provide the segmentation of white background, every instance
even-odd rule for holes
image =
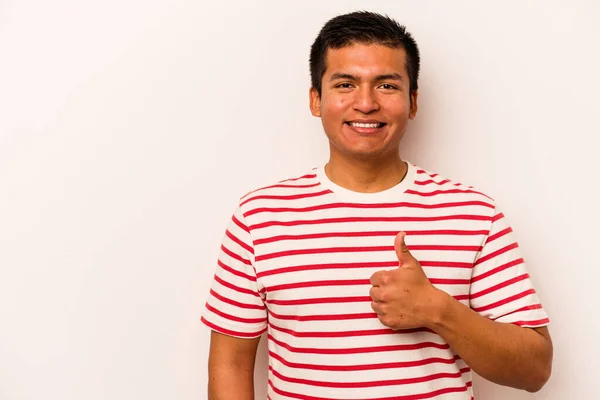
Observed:
[[[0,0],[0,400],[206,399],[208,332],[199,322],[223,233],[238,198],[249,190],[302,172],[327,160],[327,145],[319,122],[308,111],[308,51],[323,22],[340,13],[364,8],[389,14],[409,27],[421,47],[420,111],[402,144],[402,155],[413,163],[484,191],[496,198],[517,233],[538,292],[551,318],[555,352],[553,377],[542,391],[533,395],[476,380],[477,399],[594,399],[600,396],[597,379],[600,368],[598,305],[598,139],[600,7],[596,1],[388,1],[219,2],[152,0],[144,1]],[[257,374],[257,399],[265,399],[265,356],[261,352]]]

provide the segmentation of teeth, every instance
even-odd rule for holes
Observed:
[[[350,122],[349,124],[354,127],[363,128],[378,128],[380,125],[380,123],[362,123]]]

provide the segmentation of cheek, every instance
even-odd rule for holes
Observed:
[[[343,97],[340,97],[336,98],[331,98],[327,100],[323,103],[323,107],[324,111],[330,114],[338,114],[342,112],[343,112],[346,107],[347,101],[347,99]]]
[[[345,111],[344,101],[340,100],[335,102],[336,103],[331,102],[325,105],[322,110],[322,119],[325,124],[329,126],[336,126],[340,124],[344,119]]]
[[[410,106],[409,99],[395,99],[388,104],[384,104],[384,107],[389,111],[391,115],[398,117],[407,117],[410,111]]]

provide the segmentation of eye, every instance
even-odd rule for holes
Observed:
[[[384,84],[380,85],[380,88],[387,90],[392,90],[397,89],[394,85],[388,84]]]
[[[352,84],[350,83],[341,83],[335,86],[337,88],[348,89],[352,87]]]

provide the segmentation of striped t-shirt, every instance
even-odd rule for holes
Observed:
[[[409,164],[406,178],[393,188],[377,193],[358,193],[343,188],[330,181],[321,167],[301,176],[251,192],[241,199],[224,236],[214,279],[202,321],[213,330],[236,337],[253,338],[267,331],[269,356],[268,399],[453,399],[468,400],[473,398],[471,370],[438,334],[426,329],[396,331],[382,325],[371,307],[369,278],[375,271],[398,268],[398,261],[394,249],[394,236],[405,230],[407,247],[422,266],[431,283],[482,315],[493,320],[528,327],[546,326],[549,321],[526,270],[520,249],[504,216],[489,197],[467,186],[453,182]]]

